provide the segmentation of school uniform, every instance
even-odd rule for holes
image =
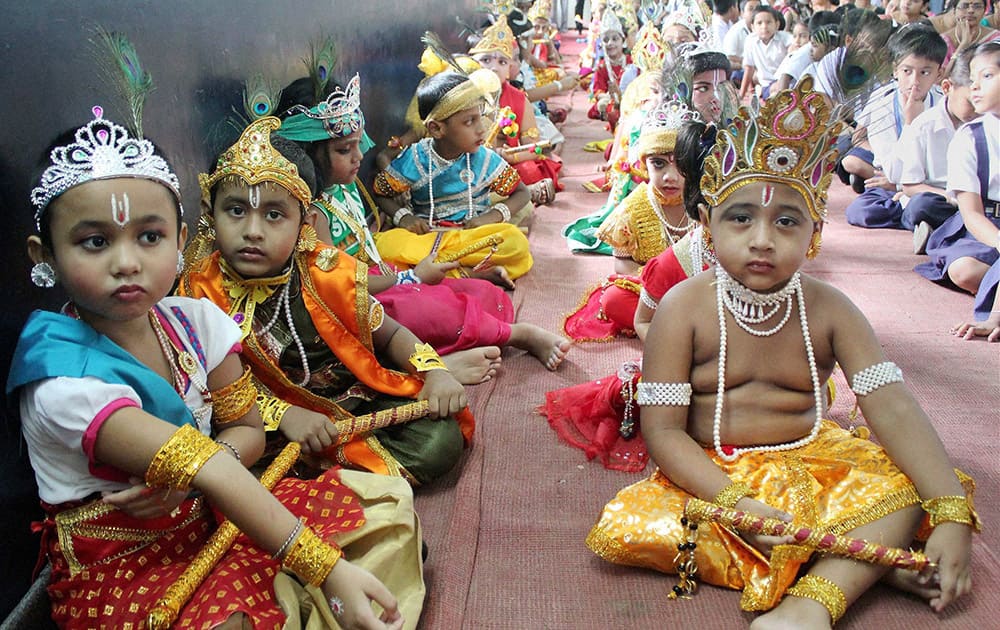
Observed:
[[[787,54],[788,46],[794,41],[790,32],[778,30],[766,45],[756,34],[750,34],[746,40],[743,55],[743,64],[744,68],[752,66],[756,68],[755,77],[763,89],[767,90],[777,77],[776,71]]]

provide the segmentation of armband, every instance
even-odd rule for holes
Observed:
[[[283,561],[283,566],[293,572],[304,581],[317,587],[322,587],[327,577],[341,557],[342,553],[339,548],[324,542],[309,527],[303,527],[301,533],[289,549]]]
[[[858,396],[864,396],[886,385],[903,381],[902,371],[895,363],[887,361],[870,366],[856,373],[851,380],[851,389]]]
[[[977,532],[981,531],[981,521],[971,501],[967,496],[956,495],[954,496],[942,496],[922,501],[921,506],[929,516],[929,524],[932,528],[943,522],[953,522],[970,526]]]
[[[418,373],[438,369],[448,370],[442,359],[430,344],[422,343],[416,343],[414,351],[409,358],[410,365],[413,365]]]
[[[655,301],[649,294],[644,287],[640,290],[639,297],[640,301],[651,310],[656,310],[658,306],[658,302]]]
[[[394,225],[398,226],[400,222],[405,216],[412,215],[413,213],[411,209],[405,206],[398,209],[393,215],[392,220]]]
[[[511,212],[508,206],[504,203],[497,203],[492,206],[492,210],[497,210],[501,214],[502,222],[506,223],[510,221],[511,217]]]
[[[279,398],[262,393],[258,393],[257,398],[257,405],[266,431],[272,431],[277,430],[282,420],[285,413],[291,406],[291,404]]]
[[[249,367],[247,367],[239,378],[223,388],[211,392],[212,412],[215,425],[221,425],[233,422],[242,418],[248,413],[256,401],[258,392]]]
[[[754,493],[750,486],[744,483],[739,483],[733,482],[728,485],[713,498],[712,503],[728,509],[733,509],[738,501],[745,497],[752,497]]]
[[[222,446],[213,441],[190,425],[183,425],[175,431],[154,455],[145,474],[145,483],[151,487],[167,487],[178,490],[186,490],[202,467],[211,457],[222,450]]]
[[[637,386],[636,403],[641,406],[689,406],[692,390],[690,383],[655,383],[640,381]]]
[[[417,284],[421,283],[420,278],[410,269],[398,272],[397,271],[395,284],[398,285]]]

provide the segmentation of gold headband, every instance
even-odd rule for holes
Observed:
[[[211,175],[202,174],[198,177],[203,200],[207,202],[211,199],[211,190],[221,179],[231,176],[239,177],[249,185],[254,185],[264,182],[272,182],[289,191],[304,207],[308,207],[312,200],[311,188],[300,176],[296,165],[291,162],[274,149],[270,142],[270,134],[281,127],[280,119],[273,117],[264,117],[250,124],[244,131],[238,141],[219,156],[215,169]]]
[[[677,98],[663,103],[648,112],[642,126],[636,148],[640,158],[644,159],[651,155],[674,153],[678,132],[683,125],[689,121],[700,120],[698,113],[694,110],[689,109],[685,103]]]
[[[498,52],[506,55],[509,59],[513,59],[516,43],[513,33],[508,24],[506,15],[502,15],[497,18],[496,22],[484,30],[481,40],[474,46],[470,49],[469,54],[472,55],[489,52]]]
[[[425,125],[432,121],[440,122],[461,111],[475,106],[484,99],[484,95],[480,87],[471,80],[466,80],[452,88],[442,97],[423,121]]]

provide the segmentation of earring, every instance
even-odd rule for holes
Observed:
[[[33,266],[30,273],[30,277],[33,284],[41,288],[51,288],[55,285],[56,279],[55,271],[48,262],[39,262]]]
[[[182,274],[185,267],[185,263],[184,256],[182,251],[178,250],[177,255],[176,272],[178,276]]]
[[[301,252],[310,252],[315,248],[318,242],[318,236],[314,228],[308,224],[303,224],[300,229],[300,235],[296,247],[296,251]]]
[[[710,231],[707,225],[705,225],[702,231],[704,250],[713,254],[715,253],[714,248],[714,243],[713,243]]]
[[[809,246],[806,252],[806,258],[810,260],[815,259],[818,255],[820,251],[822,242],[821,233],[817,231],[813,232]]]

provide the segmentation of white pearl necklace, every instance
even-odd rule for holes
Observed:
[[[303,380],[297,384],[301,387],[305,387],[311,379],[311,372],[304,346],[295,327],[290,306],[290,300],[289,296],[290,292],[291,278],[285,284],[278,298],[275,311],[269,322],[262,327],[260,331],[261,335],[265,334],[275,325],[280,314],[284,311],[291,335],[300,355],[300,359],[303,371]]]
[[[717,307],[720,333],[720,346],[718,364],[718,382],[713,425],[713,440],[716,453],[725,461],[735,461],[741,454],[749,452],[771,452],[795,449],[811,442],[819,432],[823,418],[823,397],[807,320],[804,298],[799,271],[795,273],[786,287],[774,294],[760,294],[749,289],[732,279],[721,266],[716,265],[716,278]],[[798,440],[789,443],[732,449],[728,454],[723,450],[721,440],[721,425],[725,387],[725,373],[727,345],[726,309],[730,312],[741,328],[757,336],[769,336],[777,333],[788,319],[793,295],[797,296],[800,321],[814,393],[815,405],[815,422],[809,434]],[[788,309],[780,324],[768,331],[757,331],[748,328],[748,323],[761,323],[776,313],[782,301],[787,301]],[[742,308],[733,310],[729,302],[759,306],[775,305],[768,317],[760,320],[758,314],[748,318],[742,314]],[[777,297],[786,292],[788,297]]]
[[[428,160],[427,172],[428,176],[429,212],[428,222],[430,227],[434,228],[434,220],[435,206],[433,186],[433,181],[435,176],[453,164],[455,160],[448,160],[440,156],[433,148],[433,139],[428,138],[426,144]],[[465,152],[466,168],[460,173],[460,177],[467,185],[468,204],[466,216],[466,222],[473,217],[473,184],[474,174],[471,167],[471,153]],[[435,161],[442,163],[442,167],[436,174],[434,170]]]
[[[796,272],[785,286],[777,292],[766,294],[755,292],[736,282],[722,268],[718,266],[717,277],[725,279],[718,282],[725,289],[722,294],[723,303],[732,315],[739,326],[752,335],[764,337],[772,335],[781,330],[790,317],[793,298],[800,288],[800,273]],[[769,330],[760,330],[750,327],[766,322],[776,315],[783,303],[785,307],[785,313],[781,320]]]
[[[662,232],[672,247],[682,237],[693,229],[697,224],[690,217],[685,214],[685,223],[679,226],[671,224],[667,219],[660,203],[654,192],[654,186],[651,184],[647,184],[646,193],[647,199],[663,228]],[[674,233],[678,235],[675,239]]]

